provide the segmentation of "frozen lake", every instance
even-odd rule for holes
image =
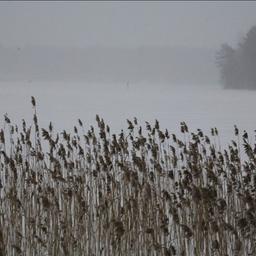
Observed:
[[[112,132],[119,132],[122,128],[126,129],[127,126],[126,119],[131,119],[136,116],[142,125],[146,121],[154,122],[155,119],[158,119],[162,128],[168,128],[171,133],[176,133],[179,129],[179,125],[181,121],[186,121],[191,132],[200,127],[204,132],[210,134],[210,127],[217,127],[223,144],[233,138],[234,123],[238,126],[240,131],[247,130],[252,141],[256,127],[255,117],[256,101],[256,91],[236,90],[223,90],[218,86],[206,87],[184,86],[169,86],[165,85],[159,86],[148,86],[140,84],[120,85],[91,85],[79,83],[41,82],[19,82],[21,83],[1,82],[0,104],[1,124],[3,128],[3,116],[6,112],[14,124],[21,124],[21,118],[32,121],[31,95],[36,97],[38,108],[38,113],[40,124],[46,128],[51,120],[56,131],[61,131],[64,129],[73,129],[73,125],[77,125],[77,119],[80,118],[88,129],[91,124],[95,125],[95,115],[98,114],[110,125]]]

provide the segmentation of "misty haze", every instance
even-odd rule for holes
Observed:
[[[247,1],[207,2],[146,2],[119,1],[73,2],[69,1],[57,2],[23,2],[1,1],[0,6],[0,232],[0,255],[139,255],[256,255],[256,246],[254,241],[256,200],[254,190],[256,182],[255,110],[256,104],[256,3]]]

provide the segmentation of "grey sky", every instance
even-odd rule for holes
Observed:
[[[74,46],[82,47],[90,45],[121,46],[159,45],[172,46],[183,45],[195,47],[205,46],[212,47],[217,47],[224,42],[235,44],[249,30],[251,26],[256,25],[256,2],[223,2],[219,1],[214,2],[135,2],[22,2],[0,2],[0,43],[6,46],[19,46],[35,44],[45,45]]]

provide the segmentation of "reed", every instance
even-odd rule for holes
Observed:
[[[28,126],[24,119],[21,127],[14,125],[6,114],[5,123],[0,133],[0,255],[101,255],[108,256],[135,255],[139,256],[206,255],[235,255],[239,256],[256,255],[256,169],[256,150],[249,141],[246,131],[240,134],[238,128],[233,129],[236,140],[232,140],[226,149],[221,150],[217,128],[213,128],[210,135],[206,135],[199,129],[195,132],[191,132],[184,121],[180,126],[182,136],[170,134],[168,130],[162,130],[158,121],[153,124],[146,122],[145,127],[141,127],[137,119],[127,121],[128,129],[117,134],[112,134],[109,127],[102,118],[96,115],[96,127],[86,128],[80,119],[73,132],[63,131],[56,134],[51,123],[48,128],[39,128],[35,99],[32,96],[32,105],[34,113],[33,124]]]

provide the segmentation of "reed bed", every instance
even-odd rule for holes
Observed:
[[[245,131],[240,134],[238,128],[234,129],[234,137],[227,149],[221,150],[219,141],[218,130],[214,127],[208,137],[199,129],[195,132],[190,132],[185,122],[181,122],[181,138],[161,129],[157,120],[152,124],[148,123],[142,128],[136,119],[127,121],[128,129],[118,134],[111,134],[109,126],[100,117],[96,116],[97,125],[86,130],[81,119],[71,133],[64,131],[56,134],[51,123],[47,129],[39,128],[35,100],[32,96],[32,105],[34,113],[33,124],[28,126],[23,119],[21,129],[13,124],[6,114],[5,123],[0,133],[0,255],[86,255],[93,256],[135,255],[139,256],[206,255],[234,255],[241,256],[256,255],[256,169],[256,151],[249,141]]]

